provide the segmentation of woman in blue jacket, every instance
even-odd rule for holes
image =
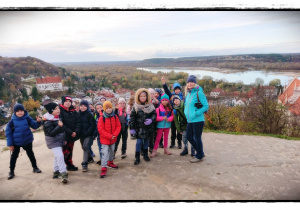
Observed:
[[[191,144],[196,150],[197,154],[195,156],[190,162],[194,163],[202,160],[204,156],[202,139],[201,138],[205,120],[204,116],[204,112],[208,111],[209,106],[206,97],[203,92],[202,88],[196,84],[196,78],[194,75],[190,75],[187,80],[187,87],[184,112],[186,116],[188,124],[187,125],[186,136],[188,140]]]

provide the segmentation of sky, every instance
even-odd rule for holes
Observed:
[[[47,62],[76,62],[99,61],[124,61],[141,60],[151,58],[169,58],[201,56],[262,53],[300,53],[300,11],[0,11],[0,57],[23,57],[29,56],[38,58]]]

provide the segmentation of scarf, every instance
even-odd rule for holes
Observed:
[[[103,110],[103,115],[105,118],[109,118],[114,116],[115,115],[113,111],[109,114],[104,111]]]
[[[141,109],[143,112],[148,114],[149,113],[150,113],[155,110],[155,108],[153,104],[151,104],[153,103],[149,104],[140,105],[136,103],[135,102],[134,107],[137,113],[138,109]]]
[[[58,121],[59,120],[59,116],[55,116],[47,112],[47,113],[43,115],[43,120],[46,121],[44,120],[54,121]]]

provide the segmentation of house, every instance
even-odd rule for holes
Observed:
[[[210,92],[210,96],[216,98],[219,96],[221,96],[219,95],[225,91],[220,88],[216,88],[214,89]]]
[[[47,91],[62,91],[63,89],[63,87],[62,82],[60,77],[47,77],[43,78],[36,78],[37,82],[36,83],[37,90],[42,92]]]

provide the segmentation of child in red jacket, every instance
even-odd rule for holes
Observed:
[[[113,163],[113,162],[115,143],[119,134],[121,130],[121,125],[119,120],[117,116],[114,114],[113,109],[111,102],[107,101],[105,101],[103,105],[103,116],[99,119],[97,127],[100,135],[101,149],[102,156],[101,165],[101,169],[100,178],[104,178],[106,175],[107,171],[107,167],[111,168],[116,169],[119,167]]]

